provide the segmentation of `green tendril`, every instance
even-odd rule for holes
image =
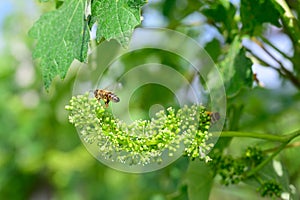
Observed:
[[[112,115],[111,110],[105,108],[94,98],[89,98],[89,93],[72,97],[70,104],[65,107],[70,112],[69,116],[69,120],[77,129],[81,138],[88,144],[97,144],[99,152],[104,158],[134,165],[138,164],[145,165],[154,162],[161,163],[165,155],[172,156],[182,150],[184,155],[188,156],[192,159],[199,158],[208,162],[211,159],[206,155],[211,149],[213,145],[207,143],[208,138],[211,136],[208,131],[210,124],[210,117],[203,106],[193,105],[189,107],[185,106],[177,111],[171,107],[163,111],[156,112],[156,117],[150,120],[137,120],[128,125]]]

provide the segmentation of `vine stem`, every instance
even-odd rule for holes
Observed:
[[[269,66],[277,71],[283,76],[287,78],[299,89],[300,89],[300,81],[292,72],[287,69],[286,68],[281,61],[274,56],[265,46],[263,43],[256,38],[252,38],[252,41],[255,43],[269,56],[279,65],[279,68],[275,67],[276,66],[269,65]],[[257,55],[256,57],[258,57]]]
[[[267,140],[272,141],[284,142],[286,140],[284,135],[274,135],[261,133],[247,132],[229,131],[225,131],[221,133],[220,137],[246,137],[250,138],[263,139]]]
[[[294,16],[291,10],[285,0],[276,0],[277,3],[284,9],[285,13],[286,16],[290,18],[294,18]]]
[[[272,153],[269,157],[264,160],[258,165],[254,168],[248,172],[246,177],[250,177],[257,173],[259,171],[269,162],[278,154],[282,151],[289,142],[290,141],[285,141],[287,142],[284,142],[280,145],[276,151]]]
[[[300,136],[300,129],[297,130],[291,133],[282,135],[275,135],[262,133],[248,132],[230,131],[223,131],[220,135],[219,137],[246,137],[259,139],[263,139],[271,141],[275,141],[283,143],[289,142],[293,139],[298,136]],[[213,134],[214,136],[214,133]]]
[[[250,177],[254,175],[260,170],[277,155],[287,146],[290,141],[299,136],[300,136],[300,129],[297,130],[291,133],[282,135],[275,135],[258,133],[248,132],[241,132],[229,131],[225,131],[221,133],[220,137],[248,137],[260,139],[265,139],[265,140],[281,142],[280,146],[267,158],[262,162],[250,171],[248,173],[246,177]]]

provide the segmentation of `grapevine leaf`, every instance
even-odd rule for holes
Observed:
[[[236,37],[235,38],[231,45],[228,53],[225,58],[220,64],[226,91],[227,95],[230,96],[236,95],[242,88],[248,87],[248,88],[252,87],[253,82],[252,61],[248,58],[245,56],[246,50],[240,46],[242,46],[240,39],[240,38]]]
[[[200,13],[204,14],[207,17],[209,21],[211,21],[219,25],[217,25],[218,29],[222,34],[227,36],[228,41],[231,41],[234,36],[238,31],[238,25],[234,16],[235,16],[237,8],[230,2],[228,1],[212,1],[210,6],[204,6]]]
[[[129,39],[135,27],[140,24],[141,20],[140,13],[140,8],[147,2],[144,0],[110,0],[95,0],[92,4],[92,13],[91,24],[98,23],[97,29],[96,36],[97,41],[100,41],[103,36],[106,40],[115,39],[124,47],[128,46]]]
[[[188,193],[189,199],[194,200],[199,199],[200,196],[202,200],[206,199],[209,199],[209,197],[213,182],[213,178],[214,176],[212,171],[208,166],[206,163],[196,160],[192,162],[190,162],[187,172],[186,176],[186,180],[188,188]]]
[[[271,0],[242,0],[241,3],[241,19],[243,26],[243,31],[251,35],[255,35],[260,34],[263,27],[263,23],[269,23],[279,27],[281,26],[279,22],[280,17],[282,12],[284,11],[282,9],[275,1]]]
[[[74,59],[81,61],[81,62],[86,61],[88,48],[89,35],[88,30],[84,28],[85,26],[84,13],[86,0],[65,0],[62,6],[57,10],[44,14],[33,26],[29,32],[30,36],[38,40],[36,47],[33,53],[33,58],[39,58],[44,80],[45,89],[48,89],[54,77],[58,75],[62,78],[66,76],[67,71]]]
[[[234,16],[236,12],[236,9],[233,4],[228,1],[223,1],[218,2],[213,2],[211,6],[209,7],[204,7],[201,13],[202,13],[209,18],[212,19],[217,22],[221,22],[225,25],[226,29],[233,28],[232,25],[235,25],[234,20]]]
[[[207,43],[205,47],[205,49],[213,60],[213,61],[217,62],[219,55],[220,57],[221,51],[221,47],[220,43],[217,39],[213,39],[213,40]]]

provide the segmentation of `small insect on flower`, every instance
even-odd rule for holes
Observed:
[[[107,90],[97,89],[94,91],[94,95],[95,97],[99,102],[102,99],[104,101],[106,108],[107,108],[110,101],[114,102],[116,103],[120,101],[119,97],[117,96],[112,92]]]
[[[219,112],[214,112],[206,111],[206,113],[210,116],[210,120],[212,124],[216,123],[220,118],[220,116]]]

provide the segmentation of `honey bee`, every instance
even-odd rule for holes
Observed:
[[[102,99],[104,101],[106,108],[107,108],[110,101],[114,102],[116,103],[120,101],[119,97],[117,96],[112,92],[107,90],[97,89],[94,91],[94,95],[95,97],[99,102]]]
[[[210,116],[210,120],[212,124],[216,123],[220,118],[220,113],[218,112],[214,112],[206,111],[206,113]]]

